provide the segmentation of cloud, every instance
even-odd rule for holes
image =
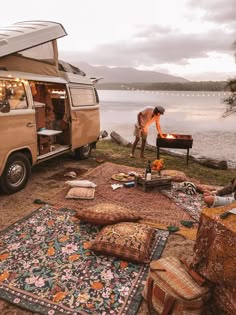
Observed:
[[[60,50],[63,56],[69,57],[71,62],[85,61],[93,65],[99,65],[121,67],[132,67],[140,69],[165,69],[165,73],[176,75],[182,75],[194,73],[200,77],[198,69],[204,72],[209,72],[207,76],[215,79],[227,76],[227,72],[234,69],[234,56],[236,48],[233,44],[236,40],[236,23],[234,5],[235,0],[188,0],[180,19],[175,20],[175,16],[170,14],[165,23],[160,21],[156,23],[146,25],[142,24],[136,25],[131,38],[123,37],[128,39],[100,43],[90,50],[71,53]],[[198,68],[200,60],[205,66]],[[215,75],[213,69],[217,70]]]
[[[225,1],[219,0],[191,0],[188,5],[191,7],[202,9],[204,12],[204,19],[208,19],[210,21],[217,23],[232,24],[232,26],[235,26],[235,0],[229,0]]]
[[[97,46],[96,49],[88,51],[81,51],[76,54],[70,54],[70,58],[82,60],[86,60],[88,63],[96,65],[117,66],[124,66],[137,67],[143,64],[143,65],[150,66],[165,63],[169,63],[188,64],[189,59],[209,57],[207,56],[212,52],[233,54],[234,53],[232,45],[233,40],[232,35],[221,30],[216,30],[201,34],[187,34],[175,33],[173,30],[165,28],[166,32],[162,34],[162,28],[158,27],[154,25],[144,29],[143,31],[139,31],[133,39],[128,41],[121,41]],[[151,34],[150,36],[146,36],[146,34]]]
[[[151,25],[151,26],[147,28],[147,26],[139,25],[141,26],[137,26],[137,30],[135,34],[135,37],[138,38],[153,38],[153,36],[159,36],[168,35],[171,33],[175,32],[175,28],[174,30],[173,27],[160,25]]]

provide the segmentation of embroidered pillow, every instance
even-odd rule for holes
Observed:
[[[121,259],[138,263],[148,263],[150,260],[150,256],[154,241],[155,237],[155,230],[146,225],[130,222],[123,222],[112,225],[108,225],[101,230],[92,244],[91,249],[102,254],[107,255],[115,256],[121,258]]]
[[[71,187],[65,198],[68,199],[93,199],[94,197],[95,192],[95,188],[89,187],[91,188],[85,187],[73,187],[72,189]]]
[[[77,212],[75,216],[81,220],[82,221],[87,222],[92,224],[103,225],[107,225],[116,223],[121,222],[134,222],[139,220],[140,216],[133,211],[130,210],[126,208],[115,204],[107,203],[101,203],[94,206],[88,208],[84,210],[77,210]]]

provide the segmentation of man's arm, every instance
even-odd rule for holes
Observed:
[[[141,120],[142,112],[139,112],[137,118],[139,127],[141,128],[144,126],[141,126]]]
[[[161,129],[160,123],[160,119],[159,115],[156,119],[156,127],[159,134],[162,139],[164,137]]]
[[[230,184],[226,186],[216,192],[217,197],[218,196],[222,196],[227,195],[232,193],[232,184]]]

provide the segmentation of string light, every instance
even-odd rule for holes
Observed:
[[[200,92],[202,93],[196,92],[197,93],[191,92],[187,92],[185,93],[181,92],[159,91],[142,90],[127,86],[121,85],[122,90],[132,91],[134,92],[145,93],[170,96],[177,97],[223,97],[228,96],[232,93],[228,92],[216,92],[209,94],[209,92]]]

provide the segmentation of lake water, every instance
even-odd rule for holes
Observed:
[[[232,161],[236,164],[236,114],[225,118],[221,118],[226,106],[223,102],[223,98],[225,98],[227,94],[212,92],[186,92],[172,91],[168,92],[119,90],[121,91],[100,90],[99,93],[101,108],[101,130],[105,130],[110,134],[113,130],[129,141],[134,141],[133,132],[134,124],[136,121],[138,112],[148,106],[162,105],[166,109],[165,113],[161,118],[161,127],[163,133],[172,133],[192,135],[193,139],[193,147],[190,151],[190,155],[199,155],[222,160]],[[157,132],[154,124],[149,127],[148,143],[154,145]],[[175,152],[180,152],[180,149]]]

